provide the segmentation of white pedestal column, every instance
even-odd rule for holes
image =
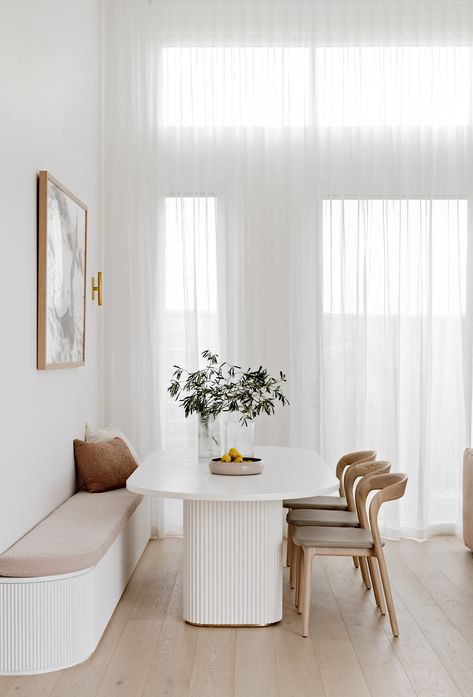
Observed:
[[[184,619],[191,624],[206,625],[264,626],[282,620],[282,548],[281,501],[259,501],[237,502],[184,500],[184,578],[183,599]]]

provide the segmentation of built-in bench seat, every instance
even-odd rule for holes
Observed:
[[[124,488],[98,494],[91,494],[84,491],[78,492],[55,510],[15,544],[0,556],[0,576],[9,577],[39,577],[50,576],[78,571],[94,566],[105,554],[141,502],[143,497]]]
[[[26,674],[58,670],[83,661],[94,651],[129,578],[150,537],[148,500],[124,488],[97,494],[80,491],[69,499],[0,556],[0,674]]]

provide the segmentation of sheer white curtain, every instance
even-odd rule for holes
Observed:
[[[104,94],[103,115],[104,214],[105,236],[104,303],[105,318],[104,355],[104,407],[106,420],[122,428],[142,457],[164,443],[160,368],[164,353],[164,340],[160,328],[164,311],[163,301],[164,241],[157,233],[159,226],[159,213],[156,194],[158,151],[157,147],[155,86],[157,81],[156,64],[150,57],[150,48],[154,40],[154,30],[147,21],[145,5],[140,3],[105,3],[103,20],[104,34],[103,77]],[[153,508],[153,532],[164,532],[164,507],[159,501]]]
[[[201,354],[206,348],[219,351],[219,330],[217,280],[217,212],[215,196],[184,193],[178,189],[179,193],[171,195],[162,194],[160,208],[164,204],[164,216],[161,233],[164,237],[164,280],[164,311],[161,316],[160,330],[165,344],[161,359],[163,378],[163,389],[158,396],[163,406],[163,442],[166,448],[197,447],[197,424],[195,416],[185,419],[182,410],[177,403],[166,397],[165,391],[174,365],[179,365],[191,370],[197,369],[202,362]],[[165,500],[164,508],[165,531],[169,534],[181,533],[182,528],[182,502],[174,500]]]
[[[387,530],[417,536],[455,529],[459,521],[461,452],[471,441],[471,213],[473,10],[470,1],[319,0],[173,0],[116,0],[105,4],[105,106],[107,223],[113,294],[112,314],[108,322],[110,416],[123,425],[135,424],[140,447],[179,447],[195,438],[194,428],[167,399],[165,389],[174,361],[194,368],[204,347],[220,350],[228,360],[287,372],[291,407],[257,423],[258,441],[314,447],[333,463],[347,450],[373,448],[411,476],[407,496],[386,522]],[[174,532],[179,526],[178,510],[167,510],[165,527]]]
[[[324,204],[323,239],[324,292],[323,321],[322,390],[324,450],[337,453],[341,443],[371,442],[400,468],[408,470],[410,475],[409,492],[398,513],[404,534],[424,536],[430,532],[452,532],[459,517],[462,449],[468,442],[471,394],[469,372],[471,344],[469,336],[471,319],[466,316],[467,204],[464,199],[330,200]],[[396,518],[385,522],[391,534],[400,526]]]

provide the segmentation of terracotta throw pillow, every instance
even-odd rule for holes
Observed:
[[[75,462],[84,483],[87,492],[96,493],[124,487],[127,479],[138,466],[125,442],[116,436],[111,440],[94,443],[85,442],[78,439],[74,440],[74,450]]]

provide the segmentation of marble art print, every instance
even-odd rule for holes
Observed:
[[[39,224],[38,333],[38,368],[71,367],[84,365],[85,337],[85,293],[87,208],[46,172],[40,172]]]

